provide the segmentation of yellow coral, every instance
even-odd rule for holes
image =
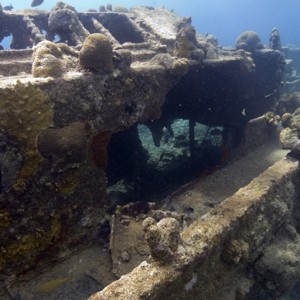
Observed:
[[[23,160],[23,165],[20,171],[17,182],[14,184],[15,189],[23,189],[26,181],[34,175],[38,169],[38,165],[42,159],[37,150],[36,145],[36,139],[40,131],[50,126],[53,122],[53,111],[49,103],[48,97],[38,88],[29,83],[27,84],[23,84],[18,81],[13,89],[9,88],[3,89],[0,90],[0,127],[7,131],[8,134],[16,139],[20,144],[21,153]]]

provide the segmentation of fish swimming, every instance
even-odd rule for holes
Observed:
[[[40,5],[45,1],[43,0],[33,0],[31,4],[31,7],[35,7]]]
[[[6,10],[11,11],[13,8],[12,4],[8,5],[10,6],[5,6],[4,5],[3,10]]]

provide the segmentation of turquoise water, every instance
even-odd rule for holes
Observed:
[[[167,0],[163,1],[153,0],[113,0],[109,1],[77,0],[67,0],[63,2],[73,5],[77,10],[82,11],[93,8],[98,9],[100,5],[112,4],[113,6],[120,5],[125,6],[128,8],[139,5],[146,5],[155,7],[164,6],[169,9],[173,9],[179,16],[192,16],[194,26],[200,34],[210,33],[216,36],[221,46],[233,46],[238,35],[244,31],[249,30],[257,31],[262,39],[263,43],[268,44],[269,34],[273,27],[277,27],[281,34],[282,44],[293,44],[300,45],[300,36],[297,24],[300,17],[300,1],[294,0],[214,0]],[[31,0],[4,0],[0,1],[3,6],[12,4],[15,9],[19,9],[30,8]],[[57,0],[44,0],[44,3],[34,9],[50,10],[55,4]]]

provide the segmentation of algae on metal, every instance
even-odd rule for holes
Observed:
[[[8,211],[9,210],[4,209],[0,209],[0,228],[1,230],[9,226],[10,222],[10,215]]]
[[[60,221],[57,217],[53,217],[51,221],[50,228],[48,231],[42,227],[36,227],[35,232],[26,234],[21,237],[20,240],[16,241],[9,245],[0,246],[0,271],[5,269],[5,264],[20,258],[29,254],[33,255],[32,254],[36,251],[44,250],[49,246],[59,237],[61,229],[61,225]]]
[[[71,195],[80,184],[79,171],[78,169],[74,170],[75,169],[71,169],[66,171],[65,170],[63,178],[56,182],[55,183],[55,190],[60,193],[65,193],[63,194]]]
[[[36,290],[40,293],[42,294],[46,294],[60,287],[71,280],[71,278],[67,277],[61,277],[63,278],[58,278],[44,282],[44,283],[38,286]]]
[[[53,111],[50,105],[47,95],[40,89],[30,83],[26,84],[23,84],[18,80],[13,89],[10,88],[0,89],[0,113],[3,117],[0,118],[0,127],[4,128],[5,131],[19,142],[23,161],[23,165],[20,171],[17,181],[14,185],[14,188],[18,190],[23,189],[28,179],[29,179],[35,174],[42,159],[37,150],[36,145],[36,139],[40,131],[52,125],[53,121]]]

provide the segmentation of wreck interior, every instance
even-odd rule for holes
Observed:
[[[210,74],[205,70],[206,81],[200,74],[201,70],[195,70],[196,75],[191,72],[179,81],[168,93],[159,119],[145,122],[113,135],[108,148],[108,164],[107,168],[109,191],[116,196],[115,191],[110,185],[126,177],[131,183],[131,191],[135,185],[143,194],[132,197],[128,195],[130,201],[139,200],[157,201],[182,185],[221,166],[237,151],[238,145],[242,142],[243,134],[248,118],[243,112],[247,106],[245,99],[235,99],[244,94],[244,90],[231,73],[222,69],[217,73]],[[227,103],[227,98],[234,107],[235,111]],[[177,172],[177,177],[172,176],[172,172]],[[156,187],[154,192],[152,186]],[[151,195],[152,190],[155,194]]]
[[[36,10],[16,11],[0,10],[0,44],[11,38],[10,49],[0,49],[0,297],[20,297],[24,299],[200,299],[268,299],[292,293],[300,277],[300,264],[295,257],[300,254],[299,175],[298,108],[300,104],[300,49],[281,48],[280,43],[264,46],[251,44],[252,31],[244,33],[249,39],[234,48],[222,48],[210,34],[202,38],[194,29],[190,18],[182,18],[163,8],[142,7],[83,12],[59,1],[50,12]],[[272,31],[270,40],[279,32]]]

